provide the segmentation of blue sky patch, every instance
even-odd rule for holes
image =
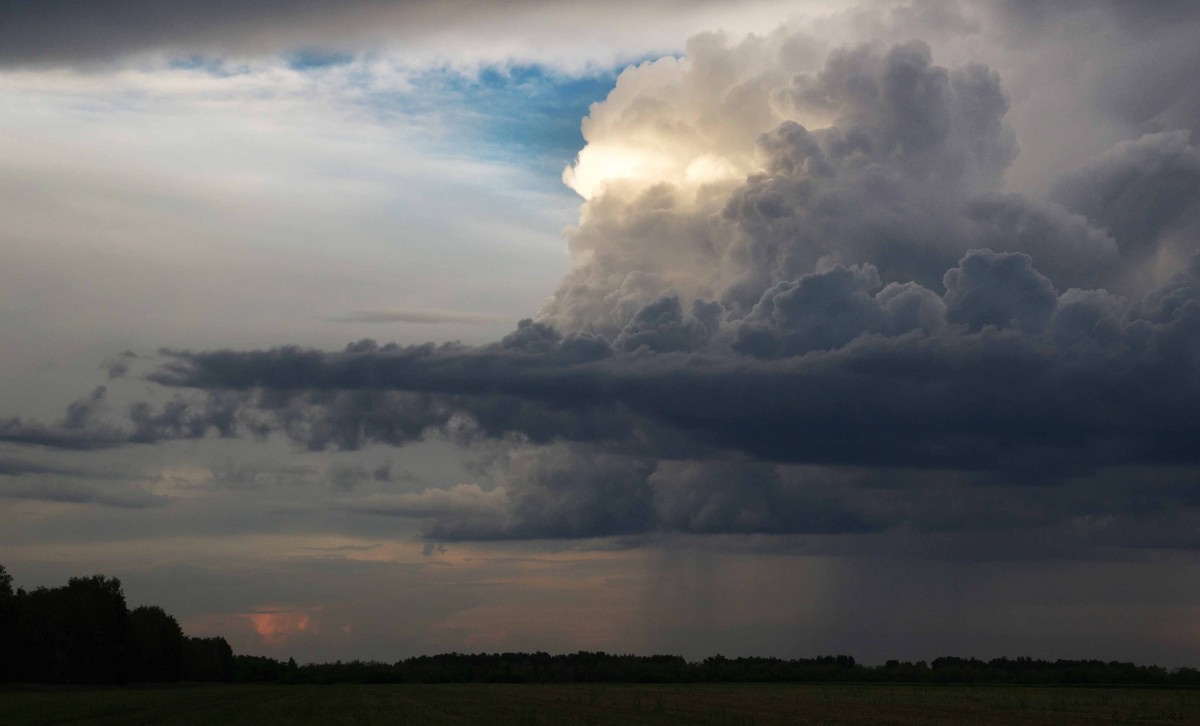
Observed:
[[[447,66],[408,69],[408,90],[381,90],[372,84],[370,64],[341,79],[363,90],[362,102],[385,121],[398,121],[423,130],[430,144],[453,155],[498,162],[524,169],[545,180],[547,190],[568,192],[561,184],[562,169],[573,160],[585,143],[579,127],[591,104],[606,99],[622,69],[646,59],[638,58],[572,75],[541,64],[498,64],[467,71]],[[289,68],[299,72],[317,74],[355,63],[361,56],[319,49],[304,49],[280,57]],[[250,67],[218,58],[193,55],[170,59],[170,68],[194,70],[222,77],[250,72]]]
[[[285,60],[290,68],[300,71],[327,68],[333,66],[345,65],[354,61],[356,57],[355,55],[341,52],[324,51],[317,49],[306,49],[297,51],[285,56]]]
[[[382,105],[437,126],[437,135],[461,148],[464,143],[470,156],[499,160],[550,175],[557,184],[564,166],[572,161],[584,143],[579,124],[593,102],[604,100],[625,64],[580,75],[567,75],[540,65],[488,66],[471,75],[443,67],[422,72],[411,78],[413,91],[380,100]]]
[[[242,63],[231,62],[227,59],[196,54],[173,57],[167,61],[167,67],[174,70],[200,71],[216,77],[226,78],[250,72],[250,66]]]

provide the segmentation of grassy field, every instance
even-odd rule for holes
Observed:
[[[686,685],[433,685],[215,686],[143,687],[127,689],[21,688],[0,690],[0,724],[254,724],[485,724],[489,726],[571,724],[968,724],[1200,723],[1200,690],[872,685],[690,684]]]

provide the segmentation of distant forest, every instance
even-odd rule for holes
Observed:
[[[786,660],[760,657],[727,658],[717,655],[695,663],[673,655],[636,656],[588,652],[560,655],[544,653],[450,654],[412,657],[392,663],[356,661],[301,665],[260,656],[235,655],[223,637],[186,637],[175,618],[154,605],[128,609],[119,579],[99,575],[71,578],[64,587],[13,590],[11,575],[0,565],[0,682],[19,683],[122,684],[134,682],[397,683],[513,683],[604,682],[676,683],[699,682],[888,682],[911,683],[1098,684],[1200,686],[1200,671],[1192,668],[1168,669],[1116,661],[1001,658],[986,661],[973,658],[943,657],[927,662],[890,661],[880,666],[866,666],[845,655]]]

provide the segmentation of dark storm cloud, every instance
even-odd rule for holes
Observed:
[[[880,531],[900,519],[883,511],[854,489],[854,483],[838,480],[837,474],[818,473],[745,461],[716,459],[655,461],[640,457],[598,452],[585,446],[554,444],[542,447],[518,447],[490,465],[483,473],[487,487],[471,484],[401,495],[376,497],[350,505],[354,511],[377,515],[425,520],[425,537],[438,541],[520,539],[562,539],[647,535],[657,533],[833,534]]]
[[[95,419],[104,406],[107,389],[102,386],[95,389],[91,394],[68,405],[62,427],[66,429],[82,429],[88,427]]]
[[[823,257],[848,264],[872,263],[884,282],[916,282],[936,290],[945,271],[973,247],[1034,253],[1041,268],[1061,285],[1103,284],[1113,244],[1102,232],[1057,206],[998,192],[999,181],[1018,150],[1013,134],[1002,122],[1009,105],[998,75],[978,63],[949,70],[934,64],[929,46],[917,41],[896,46],[882,54],[867,46],[833,52],[819,73],[798,75],[773,98],[802,115],[833,117],[834,126],[810,132],[798,123],[784,123],[759,139],[768,173],[752,178],[731,198],[723,214],[736,224],[742,239],[733,253],[755,260],[773,260],[773,266],[753,265],[752,270],[786,281],[811,268]],[[750,292],[756,300],[763,289],[749,276],[738,283],[737,296]]]
[[[945,300],[947,321],[964,325],[970,332],[978,332],[988,325],[1000,329],[1013,329],[1037,333],[1043,331],[1054,313],[1059,297],[1050,281],[1032,268],[1032,259],[1024,253],[998,254],[987,249],[969,253],[955,269],[947,271],[943,281],[946,291]]]
[[[1148,0],[1141,2],[1070,0],[1066,2],[1002,2],[989,4],[1003,22],[1012,23],[1004,41],[1025,48],[1048,42],[1062,49],[1093,47],[1098,35],[1106,37],[1105,52],[1091,57],[1087,68],[1097,76],[1087,78],[1086,93],[1098,110],[1112,114],[1144,132],[1181,128],[1200,130],[1200,88],[1194,82],[1196,66],[1200,65],[1200,49],[1193,41],[1200,29],[1200,14],[1195,3],[1188,0]]]
[[[757,139],[761,170],[730,186],[719,204],[692,203],[668,181],[637,191],[616,185],[591,200],[573,241],[592,251],[569,275],[539,320],[526,320],[496,344],[397,346],[364,341],[335,354],[292,347],[261,351],[176,352],[150,379],[240,401],[230,432],[250,420],[314,449],[414,442],[434,431],[462,442],[497,439],[516,448],[485,471],[482,483],[358,503],[354,511],[424,520],[430,539],[580,538],[665,532],[842,535],[882,533],[901,527],[924,533],[1048,529],[1066,543],[1155,542],[1138,522],[1173,522],[1194,507],[1186,494],[1118,486],[1089,490],[1087,484],[1122,466],[1142,471],[1200,464],[1200,258],[1189,225],[1200,198],[1187,133],[1158,134],[1117,146],[1061,180],[1054,203],[1002,192],[999,183],[1017,147],[1002,121],[1008,104],[998,76],[983,66],[938,67],[926,45],[914,41],[883,50],[862,46],[832,52],[822,71],[786,77],[763,101],[832,124],[813,131],[787,120]],[[1140,223],[1140,212],[1158,216],[1156,225]]]
[[[122,378],[128,374],[132,361],[139,357],[131,351],[127,351],[103,363],[100,367],[106,371],[110,380]]]
[[[827,275],[834,264],[849,269],[869,264],[881,283],[915,283],[941,295],[944,275],[972,249],[1027,253],[1054,286],[1124,289],[1117,242],[1099,225],[1057,203],[1002,191],[1001,180],[1018,149],[1012,132],[1003,122],[1009,104],[998,74],[977,63],[951,69],[936,65],[928,45],[914,40],[882,51],[868,44],[832,51],[821,69],[777,80],[779,87],[757,93],[761,112],[812,120],[813,130],[789,118],[756,137],[756,170],[725,195],[698,194],[677,179],[630,190],[615,184],[588,202],[583,224],[567,233],[573,248],[589,252],[567,275],[543,315],[564,332],[593,332],[615,340],[636,315],[669,314],[646,306],[672,292],[685,307],[697,299],[723,305],[733,319],[748,318],[754,305],[770,306],[766,292],[797,299],[808,293],[784,287],[834,284],[810,275]],[[619,98],[629,106],[609,130],[614,150],[660,128],[636,108],[667,104],[652,85],[642,98]],[[737,63],[737,50],[703,47],[694,67]],[[707,142],[706,136],[729,132],[721,128],[692,131],[705,140],[696,155],[735,154],[728,143]],[[669,346],[688,348],[704,325],[680,327]],[[868,314],[864,307],[842,310],[849,297],[823,311],[809,311],[816,325],[825,314]],[[592,158],[581,153],[575,178],[588,178]],[[673,123],[686,110],[669,107],[661,114]],[[911,320],[875,321],[881,332]],[[730,81],[729,95],[746,92]]]
[[[350,506],[356,511],[376,515],[421,519],[427,522],[425,535],[434,540],[565,539],[639,534],[654,531],[658,525],[649,478],[655,463],[642,458],[605,454],[584,447],[556,445],[542,448],[514,450],[485,471],[490,486],[486,489],[472,483],[446,489],[427,489],[422,492],[372,498]]]
[[[774,534],[839,534],[881,531],[896,521],[873,504],[868,504],[853,485],[829,480],[830,476],[793,467],[775,467],[753,462],[692,460],[661,462],[650,480],[654,490],[656,512],[662,529],[693,534],[731,533]]]
[[[629,543],[652,535],[769,535],[783,537],[784,549],[802,547],[825,553],[886,552],[902,546],[911,553],[947,558],[1001,558],[1091,557],[1097,548],[1200,548],[1200,539],[1187,530],[1197,519],[1197,474],[1186,467],[1111,469],[1097,476],[1069,477],[1052,483],[982,472],[782,465],[730,458],[651,461],[593,452],[579,445],[556,444],[544,447],[519,447],[484,471],[482,483],[397,495],[374,495],[343,506],[356,513],[423,521],[425,538],[434,541],[586,538],[624,536]]]
[[[894,335],[911,331],[935,329],[945,324],[945,304],[938,296],[927,289],[911,283],[889,285],[884,291],[874,267],[836,265],[829,270],[804,276],[793,282],[782,282],[767,290],[738,329],[733,350],[761,358],[788,357],[812,351],[840,348],[864,333],[881,333]]]
[[[0,421],[0,442],[65,450],[96,450],[140,443],[145,444],[171,440],[201,438],[210,434],[227,437],[233,435],[236,427],[249,433],[256,433],[254,421],[237,421],[242,405],[240,394],[221,393],[185,400],[178,397],[159,405],[139,401],[121,411],[113,412],[107,402],[107,387],[101,386],[88,395],[68,405],[64,418],[56,424],[45,424],[37,421],[15,417]]]
[[[1063,204],[1103,226],[1116,239],[1122,257],[1131,263],[1142,262],[1170,244],[1172,235],[1181,235],[1183,244],[1194,245],[1200,230],[1200,150],[1190,143],[1190,131],[1180,130],[1146,135],[1132,141],[1121,142],[1092,162],[1062,178],[1053,193]]]
[[[1144,479],[1200,465],[1200,246],[1200,168],[1186,128],[1136,136],[1061,176],[1051,200],[1010,193],[1001,183],[1020,146],[1004,120],[1009,102],[999,74],[979,64],[942,68],[921,41],[835,49],[818,70],[738,69],[780,36],[732,45],[711,36],[694,42],[690,66],[648,64],[627,72],[611,98],[592,109],[588,147],[623,149],[666,127],[682,150],[681,174],[715,155],[753,158],[753,172],[699,183],[677,178],[604,178],[590,186],[580,225],[567,232],[577,263],[542,312],[490,346],[354,343],[338,353],[287,347],[256,351],[173,351],[148,380],[198,394],[105,416],[103,389],[73,405],[57,428],[0,423],[0,439],[79,446],[280,432],[307,450],[407,444],[435,434],[463,444],[490,442],[507,451],[480,468],[480,481],[444,489],[357,496],[371,474],[362,464],[325,472],[351,512],[423,520],[427,537],[439,540],[640,536],[658,532],[865,536],[902,530],[935,535],[1021,529],[1080,546],[1193,546],[1182,533],[1199,503],[1187,475],[1167,488]],[[567,177],[585,180],[596,157],[583,153]],[[780,119],[762,130],[757,119]]]
[[[354,436],[395,441],[391,432],[363,424],[377,415],[398,421],[393,412],[377,411],[380,389],[457,398],[448,408],[488,416],[490,434],[540,434],[538,413],[586,416],[623,410],[655,426],[686,433],[699,443],[778,461],[992,469],[1032,448],[1039,450],[1045,467],[1191,461],[1198,455],[1189,442],[1200,431],[1198,371],[1200,308],[1195,272],[1182,273],[1132,307],[1102,293],[1058,295],[1022,254],[972,253],[949,273],[940,332],[907,329],[891,336],[876,333],[872,316],[830,317],[818,343],[800,345],[790,323],[757,329],[758,341],[774,336],[788,343],[748,345],[741,336],[741,354],[721,354],[717,348],[695,354],[636,351],[585,363],[563,358],[563,344],[532,354],[498,347],[388,347],[331,354],[291,349],[256,352],[179,353],[177,362],[155,376],[159,382],[179,387],[288,390],[311,406],[314,391],[335,391],[330,418],[353,422]],[[562,427],[558,437],[586,441],[612,441],[631,436],[637,423],[623,425]],[[886,287],[868,301],[895,300]],[[779,351],[798,347],[811,353],[779,357]],[[849,341],[830,349],[828,341]]]
[[[397,4],[382,0],[358,0],[349,3],[297,2],[282,0],[206,0],[202,2],[143,0],[106,0],[98,3],[87,0],[10,0],[0,5],[0,64],[50,64],[113,60],[125,54],[164,49],[205,51],[248,46],[257,38],[268,42],[276,32],[300,42],[305,26],[343,23],[356,24]],[[413,2],[400,4],[416,8],[430,3]]]
[[[15,417],[0,421],[0,440],[7,443],[65,449],[86,450],[106,448],[130,443],[130,437],[124,432],[101,425],[85,428],[68,428],[61,426],[46,425],[36,421]]]
[[[489,23],[527,14],[536,22],[537,13],[580,12],[580,4],[540,0],[522,0],[500,4],[470,0],[349,0],[333,3],[316,0],[80,0],[8,0],[0,4],[0,65],[18,66],[75,65],[112,61],[128,55],[162,50],[180,54],[233,52],[244,56],[304,50],[297,62],[319,64],[339,57],[335,51],[361,50],[364,44],[383,44],[422,39],[467,27],[487,27]],[[712,3],[673,1],[660,3],[666,13],[684,6],[692,10]]]

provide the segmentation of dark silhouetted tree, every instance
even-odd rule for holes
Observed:
[[[187,637],[183,644],[183,680],[203,682],[227,682],[232,680],[234,675],[234,656],[231,648],[223,637],[209,637],[205,638]]]
[[[132,653],[132,643],[125,601],[119,580],[101,575],[71,578],[65,587],[41,588],[17,597],[17,650],[22,680],[49,682],[98,683],[124,682],[128,678]]]
[[[0,566],[0,682],[16,680],[18,671],[17,655],[16,624],[17,608],[16,595],[13,590],[12,583],[13,578],[1,564]]]
[[[140,681],[163,682],[175,682],[181,679],[183,672],[184,648],[184,635],[176,619],[157,606],[141,606],[130,612],[129,621],[134,653],[132,679]]]

